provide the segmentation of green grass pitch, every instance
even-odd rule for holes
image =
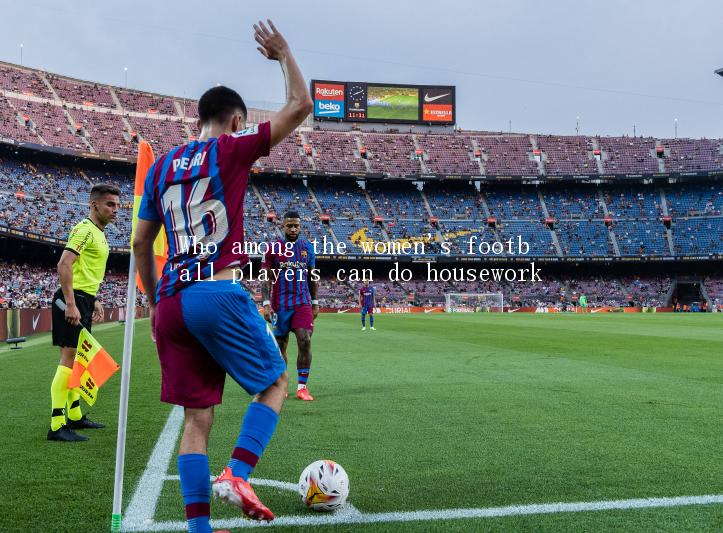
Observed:
[[[723,317],[718,315],[539,315],[460,314],[454,315],[383,315],[376,318],[377,331],[361,331],[358,315],[321,315],[313,339],[314,358],[309,385],[317,401],[303,404],[290,395],[275,435],[254,476],[296,483],[301,470],[314,459],[331,458],[343,465],[351,478],[350,502],[362,513],[497,507],[504,505],[723,494]],[[90,442],[70,445],[45,441],[49,416],[49,388],[58,358],[47,334],[31,338],[22,350],[0,350],[4,439],[0,451],[3,495],[0,499],[0,532],[103,532],[110,528],[120,373],[103,388],[91,416],[108,424],[108,429],[89,432]],[[328,526],[319,531],[723,531],[723,504],[438,521]],[[133,357],[124,502],[128,504],[171,409],[158,401],[160,371],[145,320],[137,323]],[[233,382],[227,382],[224,405],[217,409],[210,447],[212,472],[220,471],[232,449],[248,398]],[[184,520],[179,482],[164,482],[154,520]],[[308,515],[294,494],[260,486],[258,494],[279,516]],[[98,326],[96,336],[120,362],[122,351],[122,325]],[[212,503],[214,518],[239,516],[235,509]],[[176,474],[174,457],[168,475]]]
[[[418,108],[419,104],[417,95],[408,95],[400,94],[398,95],[391,95],[384,98],[384,102],[390,105],[386,106],[370,104],[368,106],[368,118],[373,119],[418,120]]]

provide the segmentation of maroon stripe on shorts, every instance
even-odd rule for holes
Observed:
[[[189,520],[200,517],[206,517],[210,516],[210,504],[206,502],[200,502],[198,503],[193,503],[185,505],[185,511],[187,519]]]
[[[252,467],[255,467],[259,459],[259,457],[248,450],[240,447],[235,447],[232,454],[232,458],[243,462],[248,464]]]

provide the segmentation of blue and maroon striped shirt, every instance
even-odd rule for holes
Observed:
[[[372,308],[374,307],[375,299],[375,288],[370,285],[368,286],[363,286],[359,288],[359,293],[362,298],[363,302],[363,307]]]
[[[191,283],[206,278],[228,266],[245,265],[249,257],[243,252],[244,234],[244,201],[250,169],[257,158],[270,154],[270,124],[266,122],[235,133],[177,147],[157,159],[147,174],[138,214],[141,219],[162,222],[168,239],[168,257],[157,287],[157,300],[171,296]]]
[[[279,274],[278,280],[273,284],[271,301],[272,307],[275,311],[292,309],[305,305],[311,305],[311,297],[309,287],[309,278],[311,270],[315,268],[315,255],[313,245],[304,238],[299,237],[288,254],[286,252],[286,240],[280,240],[270,245],[270,249],[265,255],[263,261],[263,268],[278,270]],[[282,253],[274,253],[278,251]]]

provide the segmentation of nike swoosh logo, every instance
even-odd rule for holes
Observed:
[[[427,94],[425,94],[424,101],[428,103],[430,103],[437,100],[445,97],[450,95],[452,93],[447,93],[445,94],[440,95],[433,97],[431,97]]]
[[[32,321],[33,327],[33,332],[36,328],[40,317],[40,314],[36,315],[38,316],[33,317]]]
[[[424,312],[426,314],[430,313],[434,311],[434,309],[425,309]]]
[[[337,314],[341,314],[346,313],[350,310],[346,309],[344,310],[337,310]]]

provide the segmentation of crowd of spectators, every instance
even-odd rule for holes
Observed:
[[[507,307],[520,307],[557,306],[576,303],[581,294],[585,294],[592,307],[614,307],[639,306],[656,307],[668,305],[668,293],[672,283],[671,276],[567,276],[546,276],[538,283],[476,282],[429,282],[417,279],[406,282],[391,282],[383,278],[372,281],[376,289],[378,305],[391,307],[404,306],[444,306],[446,293],[502,293]],[[59,286],[56,269],[24,263],[1,261],[0,266],[0,308],[49,308],[53,294]],[[336,279],[335,273],[322,270],[322,277],[319,285],[318,296],[322,307],[344,308],[357,306],[359,284]],[[97,297],[107,307],[125,306],[127,273],[111,270],[107,273]],[[706,277],[703,283],[712,301],[723,301],[723,279],[715,277]],[[243,282],[259,300],[261,293],[261,284],[256,279]],[[139,293],[137,305],[145,305],[146,299]]]
[[[22,263],[0,261],[0,308],[46,308],[51,306],[54,293],[60,287],[57,272],[54,268]],[[126,305],[127,274],[109,269],[97,295],[97,299],[106,307],[122,307]],[[147,305],[147,298],[139,292],[136,303],[139,307]]]

